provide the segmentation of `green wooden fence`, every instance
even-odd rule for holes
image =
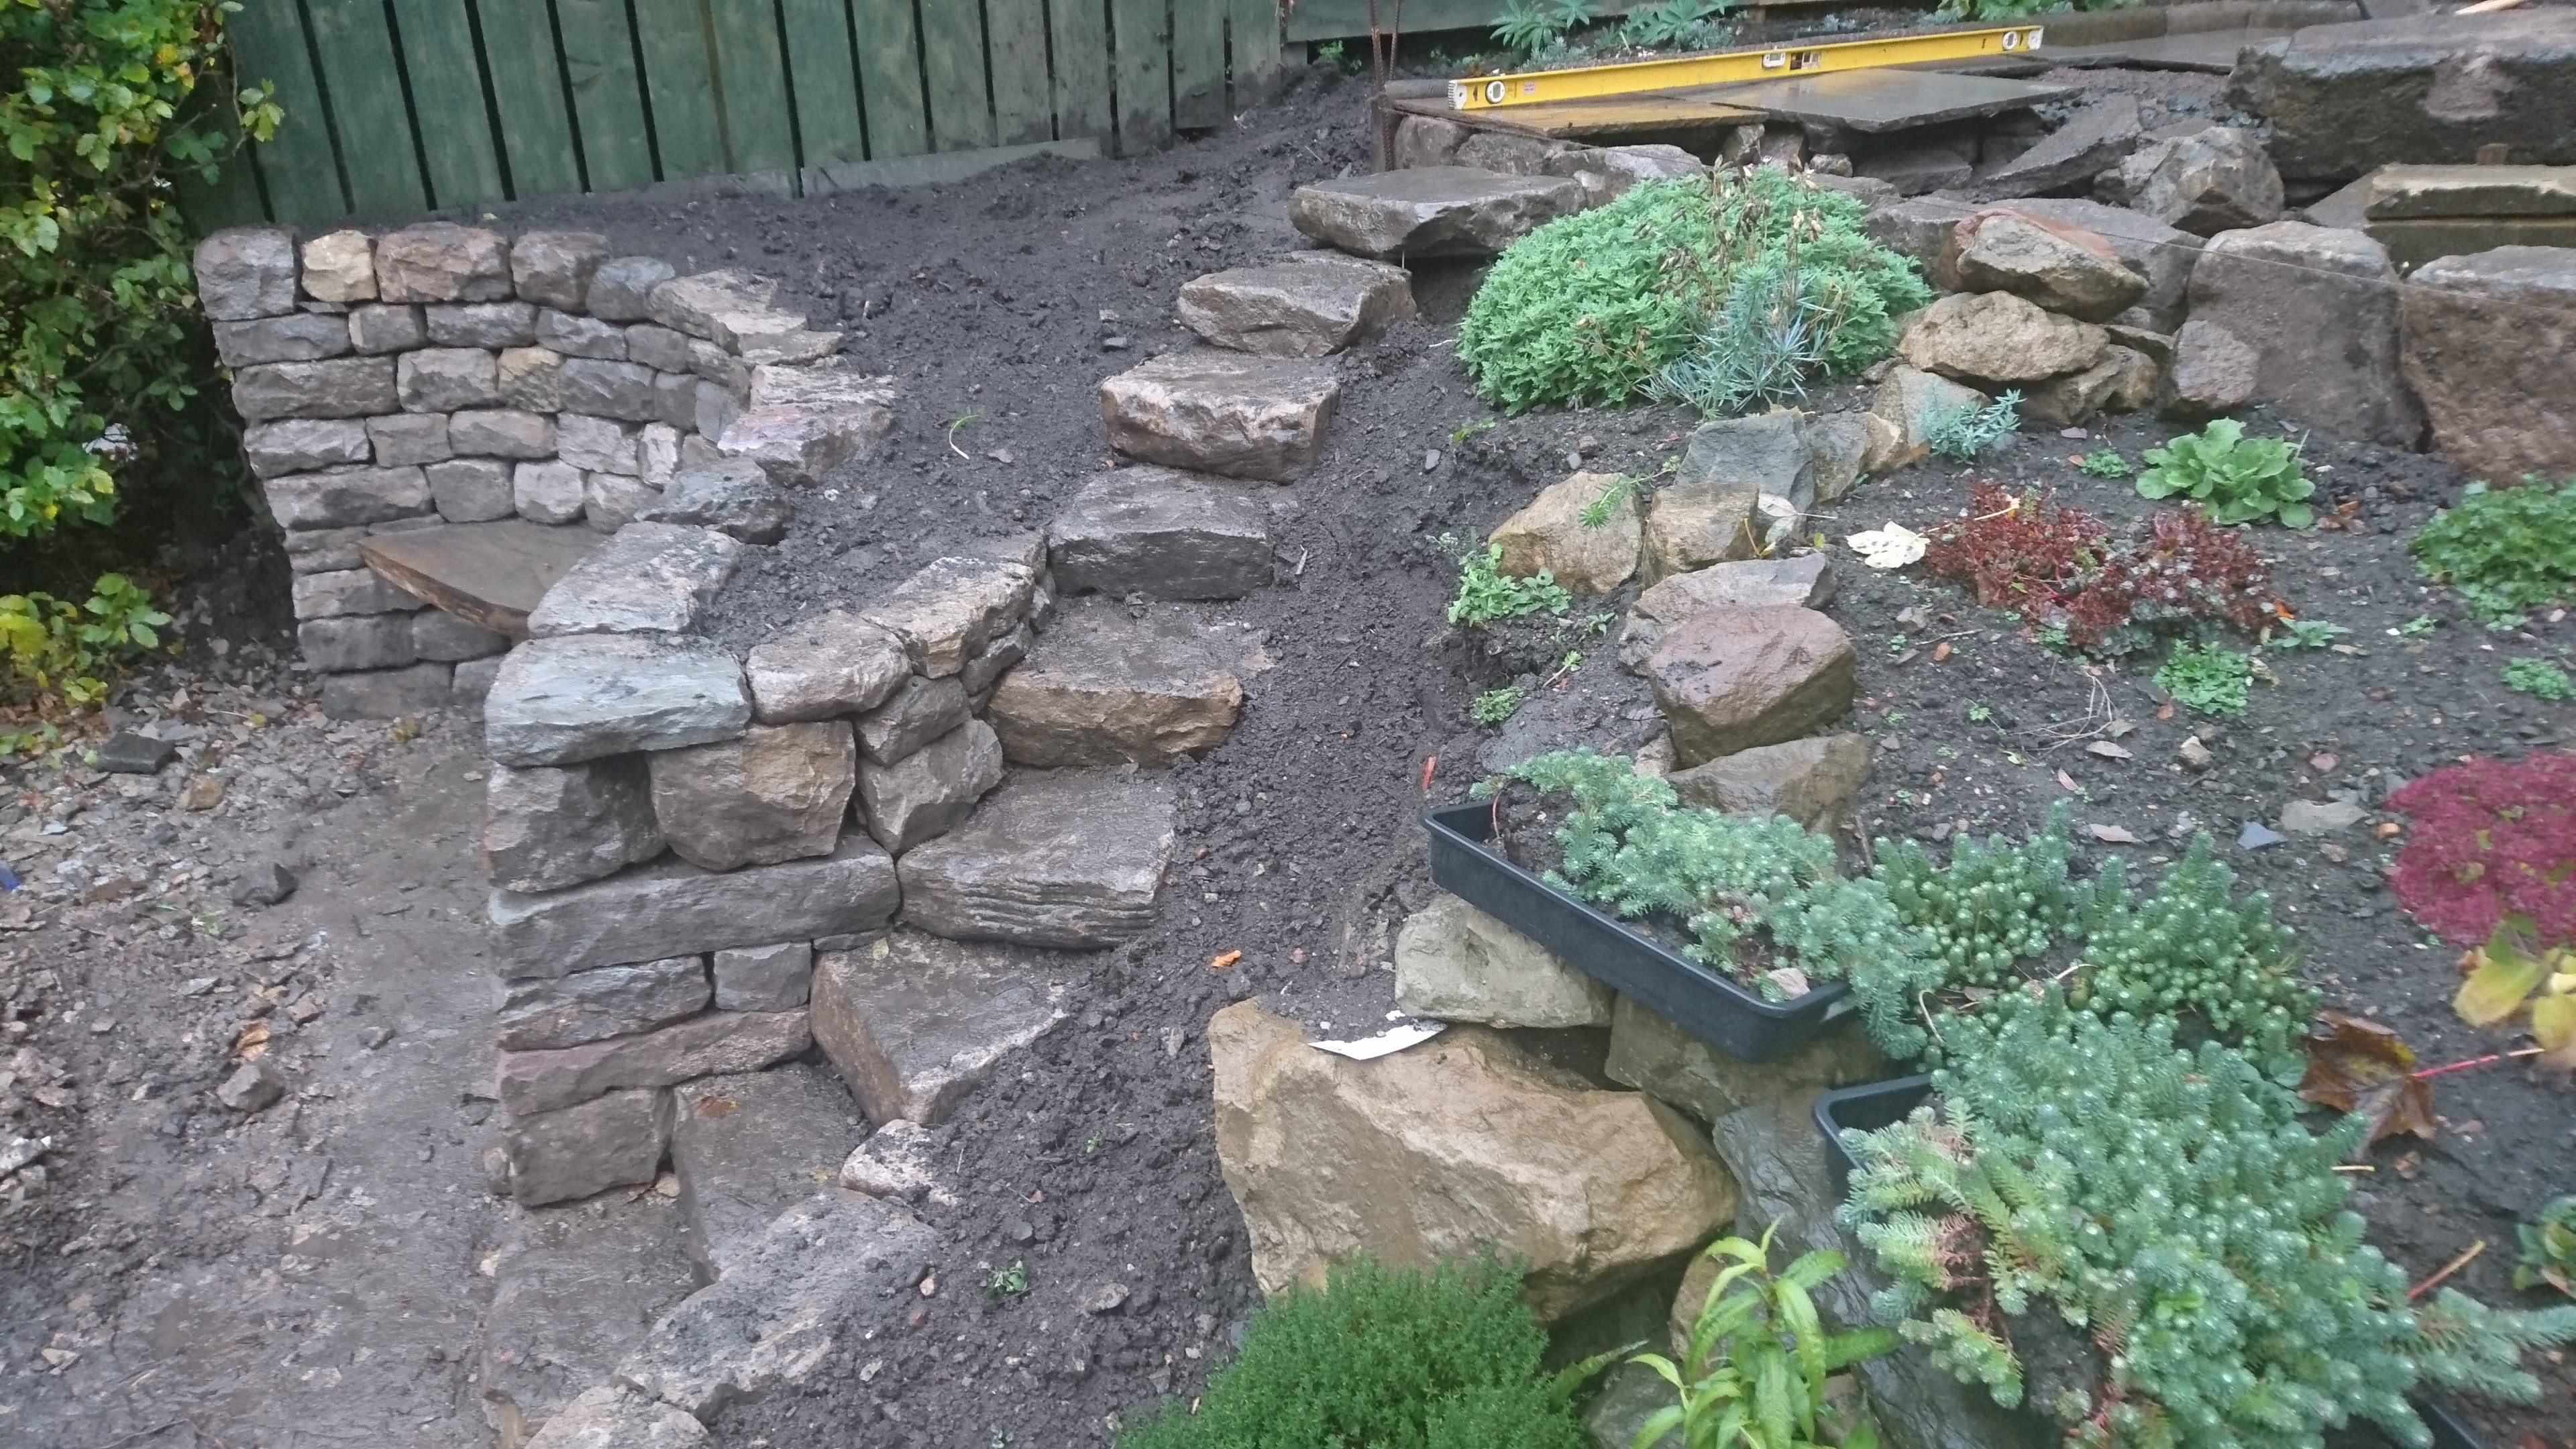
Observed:
[[[1176,131],[1212,128],[1268,93],[1283,65],[1280,0],[245,0],[230,26],[245,81],[273,83],[288,120],[210,190],[192,187],[184,202],[199,227],[394,214],[567,192],[616,190],[713,174],[770,174],[797,188],[830,164],[1088,138],[1126,155],[1167,145]]]

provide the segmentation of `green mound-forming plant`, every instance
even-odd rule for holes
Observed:
[[[1543,568],[1525,579],[1500,573],[1503,546],[1495,542],[1461,556],[1459,585],[1445,616],[1450,623],[1473,627],[1539,613],[1561,615],[1571,607],[1572,594],[1556,582],[1551,571]]]
[[[2021,980],[2010,968],[2050,952],[2073,915],[2078,894],[2068,878],[2071,814],[2063,802],[2053,807],[2047,827],[2019,845],[1995,835],[1982,845],[1965,834],[1956,839],[1948,865],[1936,864],[1922,844],[1912,839],[1875,844],[1878,864],[1873,872],[1904,919],[1928,931],[1951,987],[2000,987]]]
[[[2181,435],[2143,455],[2148,466],[2135,483],[2141,496],[2155,500],[2180,495],[2198,501],[2214,521],[2223,525],[2251,522],[2274,516],[2286,527],[2304,529],[2314,521],[2313,510],[2305,501],[2315,490],[2300,468],[2298,449],[2284,439],[2245,436],[2242,423],[2221,417],[2198,434]]]
[[[2185,705],[2204,714],[2240,716],[2247,709],[2252,672],[2251,657],[2216,645],[2204,647],[2185,642],[2176,644],[2167,662],[2154,674],[2155,682]]]
[[[2363,1221],[2344,1207],[2351,1185],[2334,1171],[2369,1130],[2359,1115],[2319,1135],[2299,1123],[2300,1102],[2241,1055],[2213,1042],[2192,1053],[2175,1048],[2170,1026],[2074,1012],[2058,997],[2006,993],[1945,1025],[1953,1065],[1934,1075],[1939,1104],[1879,1132],[1843,1134],[1858,1164],[1842,1216],[1894,1283],[1873,1298],[1875,1312],[1964,1381],[1983,1383],[1999,1404],[2018,1405],[2035,1382],[2056,1386],[2035,1407],[2070,1427],[2070,1444],[2168,1449],[2317,1449],[2327,1428],[2362,1418],[2418,1449],[2431,1438],[2404,1395],[2426,1384],[2529,1402],[2539,1391],[2520,1353],[2576,1338],[2576,1307],[2522,1313],[2492,1309],[2453,1291],[2410,1303],[2405,1276],[2361,1240]],[[2030,1364],[2021,1345],[2054,1342],[2071,1363]],[[2034,1319],[2044,1307],[2073,1332],[2046,1333]]]
[[[2546,700],[2561,701],[2576,696],[2576,682],[2566,670],[2547,660],[2524,657],[2508,661],[2501,669],[2501,680],[2508,688]]]
[[[2068,1000],[2107,1017],[2122,1012],[2142,1019],[2175,1020],[2246,1052],[2275,1079],[2295,1084],[2305,1063],[2299,1044],[2320,998],[2298,975],[2295,934],[2272,919],[2268,893],[2235,896],[2233,871],[2214,856],[2209,836],[2200,834],[2143,899],[2128,890],[2125,863],[2115,856],[2075,893],[2074,928],[2081,935],[2083,968],[2069,981]]]
[[[2127,478],[2133,476],[2136,470],[2118,450],[2105,448],[2083,455],[2077,465],[2080,472],[2087,476],[2099,478]]]
[[[2495,488],[2471,482],[2459,504],[2436,515],[2408,542],[2420,573],[2454,587],[2478,618],[2495,626],[2515,622],[2532,608],[2576,603],[2576,478],[2552,486],[2533,478],[2516,487]]]
[[[1333,1266],[1321,1291],[1299,1284],[1273,1300],[1253,1319],[1239,1359],[1213,1376],[1195,1409],[1178,1405],[1120,1438],[1121,1449],[1543,1449],[1586,1449],[1588,1442],[1574,1411],[1573,1391],[1597,1360],[1551,1376],[1541,1367],[1549,1341],[1520,1298],[1520,1275],[1493,1262],[1442,1265],[1427,1275],[1361,1259]]]
[[[1773,374],[1754,359],[1696,355],[1741,283],[1762,279],[1776,293],[1785,274],[1797,277],[1798,352],[1826,376],[1850,373],[1886,354],[1894,340],[1893,316],[1929,303],[1931,294],[1911,262],[1871,241],[1861,226],[1864,208],[1852,198],[1821,190],[1775,167],[1740,175],[1686,177],[1640,184],[1605,206],[1544,225],[1511,247],[1493,266],[1461,325],[1457,352],[1484,397],[1512,414],[1547,403],[1627,404],[1676,362],[1690,365],[1665,383],[1670,393],[1715,394],[1692,378]],[[1762,308],[1739,312],[1740,332],[1718,331],[1710,346],[1757,333],[1779,340]]]
[[[2517,1224],[2518,1258],[2512,1281],[2517,1290],[2528,1291],[2545,1286],[2576,1298],[2576,1193],[2553,1199],[2542,1208],[2533,1222]]]

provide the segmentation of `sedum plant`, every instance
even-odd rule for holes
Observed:
[[[2300,468],[2297,448],[2285,440],[2245,436],[2241,422],[2223,418],[2211,422],[2201,433],[2179,436],[2143,455],[2149,467],[2136,478],[2138,493],[2153,500],[2181,495],[2199,502],[2221,525],[2253,522],[2275,516],[2287,527],[2304,530],[2315,520],[2307,500],[2315,490]]]
[[[1880,1328],[1828,1332],[1808,1293],[1843,1270],[1846,1261],[1840,1252],[1819,1249],[1803,1254],[1775,1276],[1769,1265],[1775,1223],[1758,1243],[1731,1236],[1713,1241],[1703,1256],[1724,1264],[1693,1320],[1681,1365],[1659,1354],[1640,1354],[1633,1361],[1651,1368],[1674,1390],[1679,1403],[1659,1410],[1642,1421],[1631,1443],[1650,1447],[1678,1429],[1685,1449],[1878,1449],[1879,1439],[1870,1422],[1838,1423],[1827,1401],[1826,1379],[1846,1367],[1892,1350],[1896,1336]]]
[[[2085,966],[2069,985],[2069,1003],[2108,1016],[2123,1012],[2142,1019],[2180,1019],[2226,1044],[2243,1049],[2276,1080],[2295,1083],[2305,1064],[2299,1046],[2320,996],[2297,975],[2294,932],[2272,920],[2268,893],[2234,897],[2234,871],[2215,857],[2208,835],[2196,835],[2182,858],[2166,871],[2153,894],[2141,899],[2127,889],[2124,863],[2116,857],[2078,891],[2077,917]]]
[[[1956,462],[1969,463],[2017,430],[2022,395],[2017,389],[2005,391],[1989,404],[1964,406],[1937,416],[1927,427],[1925,441],[1932,452]]]
[[[2561,701],[2576,697],[2576,682],[2565,669],[2547,660],[2526,657],[2509,660],[2501,669],[2501,682],[2508,688],[2549,701]]]
[[[1951,987],[1995,987],[2019,982],[2011,967],[2049,952],[2073,915],[2078,893],[2068,880],[2071,816],[2063,802],[2053,807],[2048,825],[2026,842],[2014,845],[1997,834],[1981,845],[1965,834],[1956,839],[1948,866],[1937,865],[1918,841],[1876,842],[1879,863],[1873,872],[1904,919],[1928,931]]]
[[[2213,645],[2204,647],[2186,642],[2177,644],[2164,665],[2154,675],[2155,682],[2183,704],[2199,712],[2212,715],[2241,716],[2247,708],[2253,670],[2250,656]]]
[[[2362,1220],[2345,1208],[2351,1185],[2334,1171],[2369,1129],[2358,1115],[2319,1135],[2298,1122],[2300,1103],[2241,1055],[2216,1043],[2179,1051],[2169,1026],[2073,1011],[2058,996],[2008,993],[1946,1026],[1953,1065],[1934,1076],[1940,1102],[1887,1129],[1843,1134],[1859,1165],[1842,1216],[1893,1282],[1873,1298],[1874,1310],[1965,1382],[1980,1382],[2006,1407],[2046,1384],[2036,1408],[2068,1426],[2071,1444],[2166,1449],[2318,1449],[2325,1430],[2361,1418],[2416,1449],[2432,1439],[2404,1396],[2422,1385],[2529,1402],[2539,1391],[2519,1355],[2576,1338],[2576,1310],[2496,1311],[2452,1291],[2410,1303],[2404,1274],[2361,1241]],[[2036,1363],[2022,1349],[2046,1343],[2061,1361]]]
[[[2421,574],[2452,586],[2477,617],[2493,626],[2518,622],[2530,608],[2576,602],[2576,478],[2553,485],[2531,478],[2519,486],[2498,488],[2471,482],[2458,505],[2436,514],[2407,544]]]

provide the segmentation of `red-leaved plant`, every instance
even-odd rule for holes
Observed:
[[[2074,647],[2112,656],[2147,646],[2158,629],[2220,620],[2250,634],[2287,611],[2271,588],[2268,568],[2237,529],[2215,526],[2196,508],[2157,512],[2136,539],[2117,539],[2106,525],[2080,510],[2054,503],[2045,490],[2018,495],[1986,480],[1972,480],[1968,516],[1938,526],[1927,535],[1926,564],[1934,574],[1965,585],[1986,606],[2014,608],[2041,626],[2062,629]]]
[[[2469,950],[2460,963],[2468,976],[2454,1000],[2455,1011],[2475,1026],[2508,1021],[2530,998],[2532,1030],[2549,1064],[2576,1069],[2576,754],[2534,753],[2517,762],[2480,758],[2433,772],[2393,793],[2388,803],[2413,821],[2407,843],[2397,858],[2392,883],[2400,901],[2419,923]]]

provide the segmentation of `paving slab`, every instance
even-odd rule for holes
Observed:
[[[446,524],[368,536],[357,542],[358,555],[382,576],[431,605],[486,629],[516,638],[528,637],[528,615],[550,589],[604,541],[599,533],[583,527],[553,527],[516,520]]]
[[[478,1378],[484,1411],[503,1443],[522,1443],[560,1409],[607,1379],[619,1362],[640,1345],[653,1322],[700,1286],[687,1248],[684,1218],[672,1199],[650,1194],[632,1201],[617,1193],[596,1216],[580,1206],[507,1213],[502,1243],[493,1261],[494,1293],[482,1323]]]
[[[689,1232],[688,1247],[705,1280],[717,1279],[759,1241],[775,1218],[833,1178],[846,1155],[866,1134],[866,1125],[846,1088],[824,1067],[797,1060],[763,1071],[702,1078],[678,1088],[670,1158]]]
[[[857,951],[829,953],[818,959],[813,1007],[816,1038],[871,1119],[880,1124],[900,1119],[931,1127],[946,1121],[1006,1058],[1048,1033],[1065,1019],[1068,984],[1074,973],[1068,958],[1005,943],[954,941],[901,928]]]
[[[1808,125],[1874,134],[1916,129],[1941,123],[1991,116],[2076,96],[2075,88],[1984,76],[1885,68],[1802,77],[1734,83],[1676,92]]]

